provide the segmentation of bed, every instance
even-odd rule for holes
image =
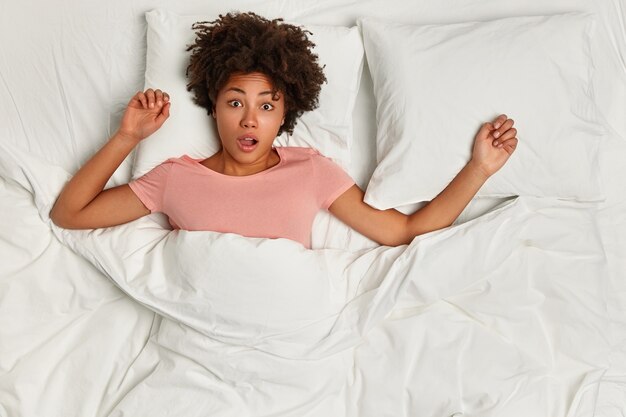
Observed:
[[[475,416],[615,417],[626,415],[626,64],[626,4],[621,0],[496,1],[486,0],[403,1],[232,1],[227,7],[200,1],[114,0],[106,2],[68,0],[63,2],[4,2],[0,8],[0,254],[0,417],[139,416]],[[52,225],[47,213],[64,183],[115,132],[130,96],[148,86],[170,91],[174,112],[162,130],[141,144],[113,175],[108,186],[126,183],[169,156],[209,154],[217,146],[205,113],[192,104],[184,86],[184,46],[193,37],[190,24],[231,10],[252,11],[305,26],[311,32],[328,78],[317,110],[303,117],[293,135],[277,138],[277,146],[312,146],[344,167],[365,191],[369,205],[411,212],[435,196],[468,159],[470,142],[481,123],[504,111],[516,121],[521,144],[509,163],[488,182],[451,227],[416,237],[409,245],[383,247],[351,230],[324,211],[314,220],[312,250],[283,239],[247,238],[230,233],[170,231],[163,216],[155,213],[125,225],[99,230],[69,231]]]

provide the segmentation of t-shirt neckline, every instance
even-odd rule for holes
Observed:
[[[230,175],[221,173],[213,170],[207,167],[200,163],[202,161],[207,158],[193,158],[186,154],[182,155],[193,162],[201,169],[206,173],[210,175],[214,175],[229,178],[249,178],[262,175],[267,173],[275,169],[284,164],[285,158],[284,154],[282,152],[282,147],[272,147],[272,149],[276,150],[279,157],[279,162],[275,165],[271,167],[256,173],[248,175]]]

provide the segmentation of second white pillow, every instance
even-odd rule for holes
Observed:
[[[505,113],[515,121],[519,140],[518,148],[503,168],[487,181],[477,196],[501,197],[515,195],[545,196],[579,200],[602,199],[597,161],[597,147],[605,132],[596,112],[591,89],[591,66],[590,44],[594,23],[590,15],[572,13],[563,15],[509,18],[485,22],[417,26],[387,23],[372,19],[359,20],[377,102],[377,167],[367,188],[365,201],[381,210],[430,200],[443,190],[470,158],[474,137],[482,123],[493,120],[498,114]]]

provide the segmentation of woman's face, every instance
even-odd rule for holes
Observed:
[[[223,149],[236,160],[243,163],[253,163],[268,155],[278,131],[284,120],[285,110],[283,93],[279,91],[274,97],[272,93],[273,86],[270,79],[262,73],[247,73],[245,74],[232,74],[225,86],[218,93],[215,104],[214,116],[217,122],[217,127]]]

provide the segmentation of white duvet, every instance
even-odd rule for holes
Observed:
[[[0,8],[0,332],[0,417],[162,417],[169,416],[332,417],[626,417],[626,165],[626,8],[623,0],[557,0],[553,1],[479,0],[323,1],[233,0],[227,8],[263,10],[301,24],[353,26],[363,16],[410,24],[467,22],[581,11],[596,14],[598,25],[592,48],[594,97],[611,133],[600,146],[599,168],[607,201],[595,204],[575,204],[552,199],[516,199],[491,211],[496,201],[475,198],[454,227],[417,238],[410,246],[377,248],[324,212],[315,222],[313,246],[337,248],[306,250],[296,243],[205,232],[172,232],[163,228],[164,218],[153,214],[130,224],[97,231],[65,231],[51,225],[47,213],[63,182],[94,154],[117,127],[129,97],[144,86],[147,42],[144,12],[162,7],[183,15],[207,14],[207,0],[164,2],[149,0],[71,1],[63,2],[3,2]],[[366,61],[353,114],[350,174],[364,188],[378,164],[376,152],[376,101],[369,65]],[[127,182],[131,175],[131,157],[114,174],[109,186]]]
[[[121,416],[167,415],[206,416],[588,416],[608,391],[612,399],[625,381],[605,375],[610,366],[611,341],[606,299],[606,257],[595,224],[595,206],[539,199],[517,199],[473,221],[416,238],[410,245],[349,251],[334,249],[307,250],[299,244],[285,239],[262,239],[210,232],[172,231],[162,228],[162,219],[155,214],[121,226],[93,231],[68,231],[51,225],[47,212],[69,174],[19,150],[5,148],[0,142],[0,174],[32,192],[40,214],[61,241],[94,264],[131,297],[160,315],[145,347],[127,372],[117,397],[106,399],[100,415]]]

